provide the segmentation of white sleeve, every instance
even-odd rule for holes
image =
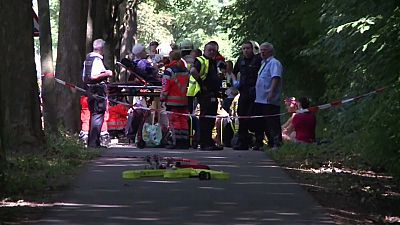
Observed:
[[[106,70],[103,63],[101,59],[96,57],[93,62],[92,67],[91,76],[95,75],[99,75],[100,74]]]

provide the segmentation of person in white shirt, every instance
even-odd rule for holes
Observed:
[[[98,39],[93,42],[93,52],[89,53],[85,59],[83,71],[82,75],[85,87],[89,94],[88,97],[88,101],[89,109],[91,113],[91,117],[88,141],[88,147],[96,148],[100,147],[100,139],[101,129],[104,119],[104,115],[107,108],[106,94],[106,90],[105,83],[108,77],[110,77],[113,75],[111,70],[107,70],[104,65],[103,60],[105,40]],[[94,94],[99,96],[101,97],[94,96]]]
[[[258,147],[262,147],[262,141],[265,133],[268,139],[268,147],[279,147],[282,143],[282,134],[279,114],[280,112],[280,97],[282,89],[282,70],[283,72],[282,63],[274,57],[275,53],[273,45],[267,42],[260,45],[260,55],[262,59],[262,64],[258,74],[257,82],[255,87],[256,91],[255,106],[255,115],[265,115],[266,117],[262,118],[258,124],[264,123],[266,126],[258,126],[256,130],[256,144]]]

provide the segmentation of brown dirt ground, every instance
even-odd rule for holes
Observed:
[[[290,168],[285,168],[289,175],[298,182],[324,207],[328,210],[328,212],[337,224],[385,224],[400,223],[400,182],[387,175],[381,174],[377,174],[370,172],[352,171],[352,173],[343,172],[323,173],[318,173],[318,171],[302,170]]]

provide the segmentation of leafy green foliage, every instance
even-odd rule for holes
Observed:
[[[300,54],[317,36],[321,28],[318,22],[318,10],[321,3],[314,1],[296,1],[292,0],[270,1],[255,0],[236,1],[236,2],[223,8],[221,17],[219,21],[226,31],[230,33],[230,37],[234,40],[236,47],[246,40],[254,40],[260,43],[269,42],[273,44],[277,53],[277,57],[282,61],[285,71],[284,82],[285,84],[284,89],[285,95],[292,96],[307,95],[315,99],[322,95],[324,90],[324,81],[319,67],[311,67],[309,61],[313,60],[308,55]]]
[[[77,142],[77,138],[64,133],[62,136],[58,137],[48,134],[48,144],[46,153],[43,155],[37,155],[9,156],[7,165],[0,175],[3,182],[2,186],[1,197],[10,197],[18,199],[19,198],[29,196],[38,196],[67,184],[68,178],[82,162],[91,159],[99,153],[85,149],[83,149],[82,145]]]
[[[58,37],[59,14],[60,8],[60,0],[51,0],[49,1],[50,5],[50,21],[52,38],[53,54],[53,59],[55,60],[57,55]]]
[[[167,1],[149,0],[140,3],[138,7],[138,32],[139,42],[146,43],[155,40],[164,43],[174,43],[179,44],[188,40],[193,43],[193,47],[200,48],[208,41],[212,39],[221,42],[224,49],[228,49],[230,42],[228,38],[221,30],[217,23],[219,15],[219,9],[222,5],[217,1],[213,1],[203,0],[199,1],[193,0],[171,0]],[[230,54],[230,51],[225,51],[226,54]]]
[[[155,4],[150,2],[144,2],[138,5],[138,43],[149,43],[152,41],[157,41],[160,43],[172,43],[173,37],[170,32],[167,28],[160,25],[162,24],[171,22],[172,18],[169,14],[153,13],[157,9]]]
[[[164,23],[164,24],[174,37],[174,41],[178,43],[183,40],[188,38],[189,39],[195,38],[197,34],[198,35],[204,34],[210,36],[216,33],[217,25],[218,12],[208,0],[201,0],[199,1],[171,1],[172,6],[169,11],[173,18],[170,23]]]
[[[260,0],[242,0],[224,8],[220,22],[237,45],[248,39],[262,42],[267,41],[274,44],[277,54],[284,66],[284,95],[289,96],[298,96],[305,95],[311,97],[314,104],[357,96],[382,87],[388,87],[383,93],[369,97],[359,102],[328,111],[318,112],[318,135],[333,142],[329,147],[335,151],[357,155],[374,168],[390,171],[400,176],[399,138],[400,130],[400,123],[396,116],[399,112],[400,53],[399,49],[400,29],[398,25],[400,21],[400,10],[398,0],[378,1],[373,0],[361,1],[353,0],[349,1],[331,0],[318,1],[270,0],[268,2]]]

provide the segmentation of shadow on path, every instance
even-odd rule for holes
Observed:
[[[62,202],[57,203],[49,209],[41,220],[29,222],[33,224],[127,224],[198,225],[245,224],[334,224],[325,210],[316,203],[308,193],[292,180],[271,160],[263,152],[245,151],[234,151],[226,148],[222,151],[211,152],[187,150],[172,151],[163,149],[112,148],[105,151],[102,156],[85,167],[69,191],[65,195]],[[195,178],[172,180],[168,180],[161,178],[148,178],[127,181],[122,179],[121,175],[124,170],[143,169],[147,164],[141,157],[156,154],[167,157],[181,157],[199,160],[203,164],[209,165],[213,170],[221,170],[231,173],[231,179],[227,181],[215,180],[200,180]]]

